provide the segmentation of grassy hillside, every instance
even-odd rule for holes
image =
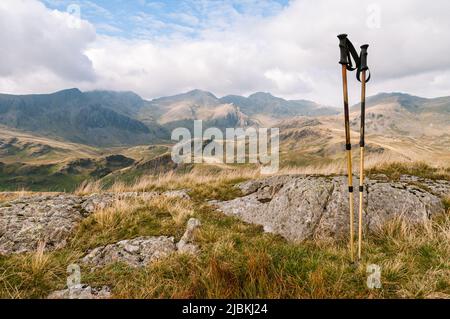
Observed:
[[[16,163],[18,162],[30,164],[46,164],[51,162],[60,161],[70,158],[96,157],[102,154],[101,149],[81,144],[73,143],[60,139],[50,138],[36,134],[15,130],[5,126],[0,126],[0,162],[7,163]]]
[[[157,145],[129,147],[95,148],[87,145],[72,143],[62,140],[53,139],[34,134],[9,129],[5,127],[0,127],[0,191],[15,191],[19,190],[40,191],[74,191],[81,183],[100,179],[110,175],[114,182],[114,175],[127,175],[130,181],[135,177],[151,173],[151,169],[146,169],[144,164],[168,152],[169,148],[165,145]],[[126,168],[130,168],[129,172],[120,172]]]

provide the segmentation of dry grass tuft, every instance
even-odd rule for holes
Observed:
[[[190,190],[190,195],[196,199],[221,199],[232,198],[237,195],[236,190],[228,186],[253,178],[257,178],[261,176],[258,168],[244,168],[240,167],[236,168],[221,169],[200,167],[194,169],[188,173],[179,173],[172,171],[158,175],[149,175],[141,177],[132,183],[126,183],[118,181],[108,187],[102,186],[100,182],[86,182],[81,185],[75,193],[79,195],[84,195],[92,193],[98,193],[103,191],[119,193],[128,192],[138,192],[161,191],[185,189]]]
[[[0,202],[12,201],[13,200],[20,199],[25,197],[34,196],[38,196],[44,194],[56,194],[58,193],[44,192],[31,192],[24,189],[21,190],[16,192],[0,192]]]
[[[94,181],[85,180],[80,184],[74,192],[75,195],[82,196],[87,195],[95,193],[101,193],[103,190],[102,184],[100,180]]]
[[[234,170],[225,170],[217,172],[206,172],[199,170],[194,170],[186,174],[178,174],[174,172],[171,172],[154,177],[152,176],[145,176],[137,181],[135,184],[128,187],[128,191],[146,191],[156,189],[178,189],[185,188],[189,189],[200,185],[211,184],[219,184],[231,180],[255,178],[259,176],[259,169],[236,169]]]
[[[402,175],[411,175],[424,178],[438,180],[436,179],[450,180],[450,167],[435,167],[428,164],[429,163],[421,162],[406,163],[402,162],[394,162],[392,163],[387,163],[369,168],[367,172],[369,176],[373,174],[383,174],[394,180],[398,179]]]
[[[338,175],[347,174],[347,165],[346,158],[337,158],[328,163],[304,165],[302,166],[285,166],[281,168],[277,175],[291,174],[322,175]],[[401,156],[397,156],[392,153],[383,153],[381,154],[368,154],[365,158],[365,165],[366,169],[370,169],[394,163],[401,163],[406,165],[410,162]],[[356,165],[359,161],[358,152],[355,151],[353,155],[353,160],[355,164],[353,165],[353,174],[359,174],[359,166]]]
[[[170,198],[163,196],[154,196],[147,199],[141,198],[121,200],[117,200],[111,205],[103,209],[96,211],[92,216],[92,218],[101,228],[113,230],[117,227],[126,219],[133,219],[137,217],[140,209],[144,209],[162,211],[169,213],[176,225],[182,225],[188,218],[194,214],[192,202],[190,200],[178,198]],[[139,222],[138,218],[135,222]]]
[[[46,246],[45,242],[40,242],[37,247],[36,252],[32,255],[31,260],[30,267],[31,271],[35,274],[40,273],[48,266],[49,262],[49,256],[44,253],[45,251],[45,246]]]

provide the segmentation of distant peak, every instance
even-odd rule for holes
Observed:
[[[400,92],[382,92],[375,95],[373,96],[376,97],[401,97],[418,98],[422,98],[420,97],[406,93]]]
[[[274,97],[271,93],[267,92],[256,92],[249,96],[249,98],[256,97]]]
[[[57,93],[65,92],[70,93],[81,93],[80,89],[78,88],[69,88],[71,89],[67,89],[56,92]]]
[[[215,98],[214,94],[213,94],[210,92],[198,89],[194,89],[186,93],[186,95],[197,96],[206,96],[213,97]]]
[[[77,98],[83,95],[83,93],[77,88],[70,88],[72,89],[67,89],[55,92],[55,93],[48,94],[44,94],[44,96],[50,96],[61,97],[65,99],[72,98]]]
[[[138,99],[142,99],[141,96],[136,93],[132,91],[121,91],[103,90],[93,90],[86,93],[90,94],[109,95],[114,97],[118,96],[116,97],[124,96]]]
[[[81,94],[82,92],[77,88],[68,88],[70,89],[66,89],[55,92],[55,94],[63,93],[68,94]]]

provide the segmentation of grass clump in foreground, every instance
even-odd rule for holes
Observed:
[[[376,166],[367,170],[367,177],[376,174],[384,174],[389,178],[393,180],[398,180],[401,175],[411,175],[423,178],[435,180],[450,180],[450,167],[443,168],[433,167],[424,162],[415,162],[411,163],[399,162],[395,162],[391,163],[388,163]]]
[[[206,202],[211,199],[228,199],[239,195],[233,184],[250,176],[229,172],[225,174],[205,175],[198,180],[193,172],[181,178],[173,175],[150,180],[142,180],[128,189],[136,191],[173,188],[189,188],[193,200],[151,200],[139,199],[118,203],[112,207],[94,214],[82,222],[65,249],[44,254],[40,249],[34,254],[0,257],[0,298],[44,298],[53,290],[65,288],[67,265],[76,263],[92,248],[121,240],[142,236],[173,235],[177,241],[181,236],[188,218],[195,217],[201,220],[202,226],[195,234],[195,243],[201,247],[198,256],[176,254],[140,269],[134,269],[120,263],[113,264],[104,268],[91,270],[90,266],[82,266],[82,283],[97,286],[107,285],[111,287],[114,298],[375,298],[391,298],[395,297],[416,298],[450,296],[450,219],[448,215],[438,217],[426,224],[413,226],[401,220],[392,221],[364,240],[364,258],[358,266],[350,264],[346,242],[327,240],[290,243],[278,236],[264,233],[261,227],[247,224],[214,211]],[[367,264],[378,264],[381,268],[382,290],[369,290],[366,285],[367,278],[366,269]]]

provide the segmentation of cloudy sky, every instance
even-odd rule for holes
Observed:
[[[356,46],[369,42],[369,63],[373,72],[373,79],[368,87],[369,93],[400,91],[427,97],[450,95],[450,0],[374,0],[370,1],[352,0],[331,1],[313,0],[131,0],[127,1],[111,0],[0,0],[0,93],[45,93],[75,86],[83,90],[101,89],[134,91],[144,97],[151,98],[183,92],[196,88],[208,90],[219,96],[227,94],[248,94],[258,91],[270,92],[281,97],[309,99],[329,105],[339,105],[342,98],[337,34],[347,32]],[[358,96],[356,80],[351,77],[352,100],[357,103]]]

